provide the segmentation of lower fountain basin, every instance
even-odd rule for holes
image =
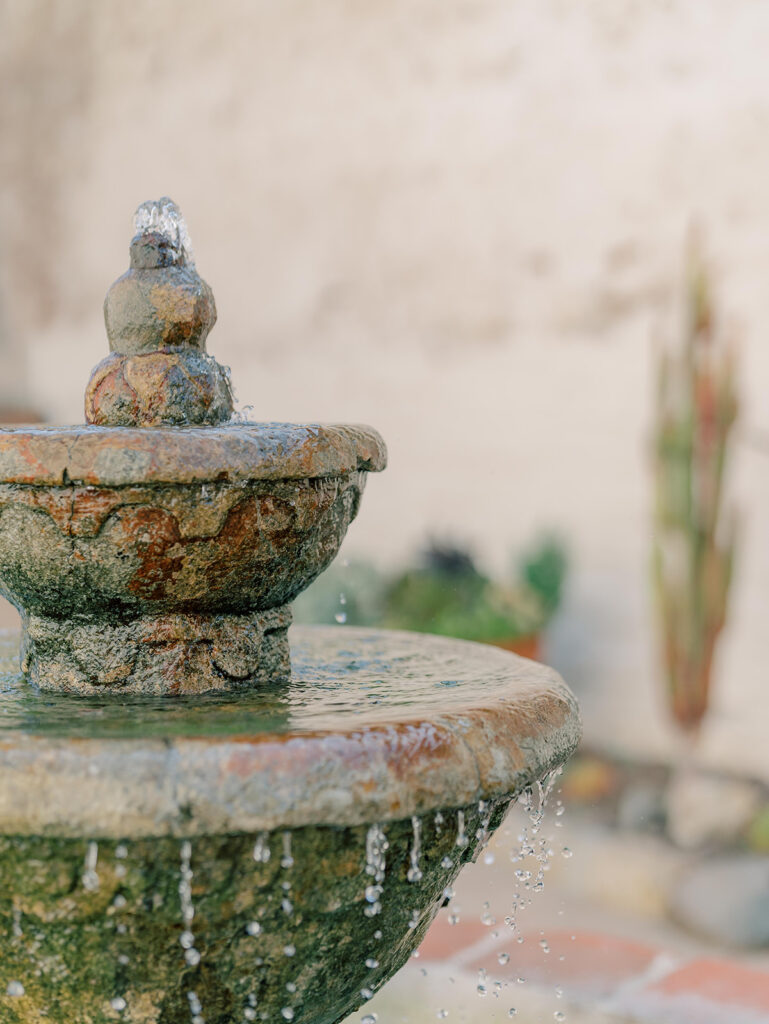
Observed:
[[[463,863],[477,855],[516,794],[563,763],[578,741],[581,726],[574,698],[554,671],[496,649],[444,638],[346,628],[304,627],[293,635],[291,681],[271,692],[194,701],[111,696],[77,700],[39,693],[10,668],[15,638],[9,639],[0,688],[0,1017],[11,1024],[129,1021],[136,1024],[277,1020],[334,1024],[359,1006],[399,968],[417,946]]]

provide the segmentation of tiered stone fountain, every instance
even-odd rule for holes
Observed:
[[[234,423],[228,374],[204,349],[215,316],[214,296],[195,270],[184,223],[170,199],[139,207],[129,271],[112,286],[104,306],[111,353],[94,371],[86,391],[86,427],[0,430],[0,591],[22,611],[21,674],[15,659],[19,638],[6,636],[0,654],[0,1014],[3,1024],[103,1024],[226,1024],[250,1020],[335,1023],[371,997],[418,945],[462,865],[477,855],[517,794],[565,761],[579,738],[578,710],[569,691],[553,671],[492,648],[434,637],[334,627],[296,629],[289,652],[290,601],[331,562],[358,507],[367,472],[385,468],[385,445],[369,427]]]

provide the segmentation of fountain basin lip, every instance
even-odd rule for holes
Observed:
[[[346,424],[229,423],[219,427],[169,427],[135,428],[86,426],[0,428],[0,484],[53,487],[74,485],[119,487],[140,484],[190,484],[336,477],[359,471],[377,472],[386,468],[387,449],[380,435],[371,426]]]
[[[298,627],[293,637],[312,651],[313,644],[338,635],[341,655],[359,649],[363,641],[424,649],[426,657],[473,663],[475,672],[464,699],[462,677],[457,675],[445,705],[435,704],[435,692],[424,710],[406,705],[346,720],[319,715],[316,726],[224,736],[169,736],[146,739],[53,737],[42,732],[3,730],[0,720],[0,834],[49,835],[92,838],[213,835],[310,826],[348,826],[389,821],[515,794],[564,762],[577,746],[582,730],[576,699],[558,674],[545,666],[484,645],[440,637],[344,627]]]

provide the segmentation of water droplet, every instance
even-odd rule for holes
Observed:
[[[406,875],[409,882],[419,882],[422,878],[422,873],[419,864],[421,849],[421,824],[420,819],[416,816],[412,816],[411,820],[413,836],[412,846],[410,852],[410,865]]]
[[[500,965],[506,965],[510,960],[509,954],[505,952],[502,952],[498,954],[497,960]]]
[[[25,993],[24,985],[18,981],[14,980],[9,982],[6,989],[6,995],[13,997],[22,997]]]
[[[246,930],[248,934],[252,936],[256,936],[260,934],[262,930],[261,924],[257,921],[250,921],[246,926]]]
[[[114,899],[112,905],[117,909],[124,908],[127,902],[126,898],[122,894],[118,894]]]
[[[296,952],[296,947],[292,944],[287,944],[283,949],[284,955],[288,957],[293,957]]]
[[[115,849],[115,857],[119,859],[125,859],[128,855],[128,850],[126,844],[119,844]]]
[[[492,865],[495,861],[495,855],[489,851],[484,854],[483,862],[487,865]]]
[[[98,843],[92,841],[88,843],[85,861],[85,869],[82,878],[83,887],[88,891],[96,891],[99,887],[99,877],[96,870],[98,859]]]
[[[386,868],[386,852],[389,846],[383,829],[377,824],[368,829],[366,837],[366,860],[364,868],[364,873],[373,878],[375,884],[367,886],[365,890],[365,899],[369,905],[364,908],[364,914],[369,917],[373,917],[381,911],[381,905],[378,899],[382,894]]]
[[[244,1008],[243,1013],[245,1020],[252,1021],[256,1019],[257,1015],[256,1011],[252,1006],[248,1006]]]
[[[573,851],[568,847],[563,847],[561,852],[563,857],[568,859],[573,856]]]
[[[365,1014],[361,1019],[361,1024],[376,1024],[378,1017],[376,1013]]]
[[[200,963],[201,957],[199,952],[194,948],[190,948],[185,951],[184,957],[186,962],[189,966],[196,966]]]
[[[347,620],[347,616],[346,612],[341,611],[336,613],[334,617],[336,622],[339,624],[345,624]]]
[[[566,1021],[566,1014],[561,1011],[556,1011],[553,1016],[557,1022],[562,1022]]]
[[[457,829],[456,846],[462,849],[466,848],[470,843],[465,831],[465,818],[463,810],[459,810],[457,813]]]
[[[360,990],[361,997],[365,1000],[370,1000],[373,996],[373,992],[369,987],[365,987]]]
[[[478,995],[484,997],[487,995],[487,990],[484,984],[477,984],[476,990]]]
[[[446,870],[452,868],[453,864],[452,859],[448,856],[444,856],[441,861],[441,867]]]
[[[508,1011],[508,1016],[511,1017],[515,1017],[517,1014],[517,1009],[514,1007],[510,1007]]]
[[[563,995],[563,991],[560,987],[556,987],[555,990],[555,995],[557,999],[561,999]]]
[[[365,960],[365,965],[367,968],[372,970],[377,968],[379,965],[379,961],[374,958],[370,957]]]
[[[291,868],[293,866],[294,862],[292,854],[292,839],[291,832],[285,830],[282,835],[283,854],[281,860],[281,867],[285,869]]]
[[[180,943],[184,949],[188,949],[194,947],[194,934],[186,929],[180,937]]]
[[[540,940],[539,944],[545,954],[550,952],[550,948],[547,940],[543,938]]]
[[[448,915],[448,923],[451,925],[457,925],[460,921],[460,915],[455,911]]]
[[[288,1021],[293,1020],[294,1016],[294,1011],[292,1007],[283,1007],[281,1010],[281,1014],[284,1019]]]
[[[264,832],[257,837],[253,851],[253,858],[258,863],[266,863],[270,860],[271,853],[268,840],[268,834]]]
[[[445,1009],[439,1009],[435,1015],[440,1019],[445,1019],[449,1015],[449,1011]]]
[[[287,982],[285,988],[290,994],[294,994],[298,988],[294,982]]]
[[[127,1005],[126,1000],[122,997],[116,997],[110,1000],[110,1005],[115,1011],[121,1012],[126,1009]]]

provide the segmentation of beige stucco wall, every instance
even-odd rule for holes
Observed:
[[[732,629],[722,648],[716,711],[705,739],[705,757],[769,774],[763,743],[767,707],[765,626],[769,581],[769,357],[766,282],[769,271],[769,5],[743,0],[584,0],[391,0],[387,3],[106,0],[4,0],[0,38],[0,246],[6,317],[13,346],[27,353],[32,398],[54,419],[79,420],[83,381],[105,349],[99,308],[108,283],[125,267],[131,212],[140,200],[169,193],[186,211],[200,269],[215,289],[220,316],[209,347],[233,369],[239,397],[263,419],[365,420],[379,427],[390,445],[391,467],[371,485],[346,549],[388,560],[405,555],[430,530],[470,539],[489,564],[503,567],[510,549],[546,526],[563,531],[573,551],[569,600],[553,637],[551,657],[581,691],[589,733],[641,749],[669,749],[658,693],[647,589],[649,476],[646,457],[653,333],[676,330],[675,305],[686,227],[696,218],[705,228],[724,308],[738,321],[743,339],[744,416],[734,481],[745,514]]]

